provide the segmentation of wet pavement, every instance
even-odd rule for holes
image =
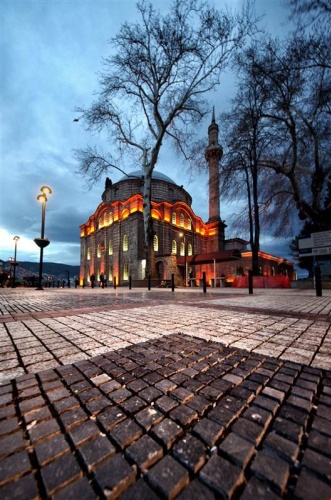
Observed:
[[[151,290],[103,289],[49,289],[42,291],[18,289],[0,289],[0,491],[3,498],[130,498],[134,499],[173,498],[185,499],[232,498],[293,498],[329,500],[331,494],[331,290],[323,290],[323,297],[316,297],[314,290],[255,290],[252,296],[246,290],[210,289],[204,294],[201,289]]]

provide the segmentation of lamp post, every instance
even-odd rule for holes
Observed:
[[[37,245],[40,249],[39,275],[38,286],[36,290],[43,290],[42,283],[42,278],[43,256],[43,249],[49,245],[50,241],[44,238],[45,221],[46,207],[47,199],[47,195],[51,195],[52,191],[48,186],[41,187],[41,194],[37,195],[37,200],[42,203],[42,210],[41,233],[41,238],[35,238],[34,240]]]
[[[183,237],[184,249],[184,284],[185,288],[187,285],[187,269],[186,252],[186,237],[184,233],[179,233],[180,236]]]
[[[17,241],[21,238],[18,236],[14,236],[13,240],[15,241],[14,257],[14,261],[12,263],[14,269],[13,270],[13,279],[12,286],[13,288],[16,287],[16,268],[18,264],[17,259]]]

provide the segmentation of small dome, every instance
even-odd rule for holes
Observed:
[[[167,182],[176,185],[176,184],[171,178],[164,174],[155,170],[154,170],[152,174],[152,179],[155,180],[159,180]],[[143,176],[143,171],[141,170],[137,170],[132,172],[131,172],[119,179],[118,183],[125,180],[129,180],[131,178],[142,178]]]

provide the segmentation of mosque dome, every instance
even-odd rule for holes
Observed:
[[[168,176],[162,173],[155,170],[153,170],[152,177],[153,180],[159,180],[163,181],[176,185],[176,183]],[[143,171],[141,170],[137,170],[132,172],[131,172],[119,179],[118,183],[125,180],[129,180],[131,178],[142,178],[143,176]]]

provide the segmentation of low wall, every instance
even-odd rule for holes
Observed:
[[[288,276],[253,276],[253,288],[291,288],[291,282]],[[232,287],[241,288],[248,288],[249,284],[248,283],[248,276],[242,276],[234,279],[233,284],[232,282]]]

